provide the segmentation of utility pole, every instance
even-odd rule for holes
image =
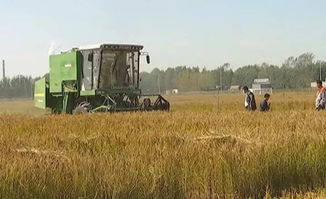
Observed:
[[[319,78],[322,82],[322,74],[321,61],[319,63],[320,69],[319,74],[320,72],[320,76]]]
[[[3,58],[2,62],[3,74],[3,78],[4,80],[6,76],[5,73],[5,60]]]
[[[160,81],[160,75],[158,74],[157,80],[158,90],[159,94],[161,94],[161,90]]]
[[[219,112],[220,99],[219,101],[220,88],[218,88],[217,91],[217,108]],[[219,69],[219,75],[221,80],[221,72]],[[221,84],[221,81],[220,82]]]
[[[223,77],[222,72],[223,66],[221,66],[220,69],[220,86],[222,88],[220,88],[222,92],[223,88],[223,84],[222,75]]]

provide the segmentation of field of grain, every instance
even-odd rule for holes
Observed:
[[[315,112],[313,108],[314,104],[314,92],[280,92],[272,95],[272,113],[248,112],[243,109],[244,97],[239,94],[203,94],[175,96],[167,96],[172,104],[171,112],[158,112],[70,115],[52,115],[33,108],[30,101],[0,102],[0,198],[242,198],[285,197],[312,198],[325,196],[326,172],[326,112]],[[257,101],[263,99],[257,95]]]

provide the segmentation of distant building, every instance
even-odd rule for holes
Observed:
[[[172,94],[178,94],[178,89],[172,89]]]
[[[315,81],[313,82],[311,82],[311,88],[317,88],[317,82]],[[323,86],[326,86],[326,82],[324,80],[323,82]]]
[[[253,84],[252,85],[252,90],[255,94],[259,94],[261,95],[265,93],[272,93],[272,88],[270,80],[267,78],[263,79],[255,79]]]
[[[241,90],[241,87],[238,85],[232,85],[229,90],[232,92],[237,92]]]
[[[173,95],[178,94],[178,89],[172,89],[170,90],[166,90],[166,94],[168,95],[175,94]]]

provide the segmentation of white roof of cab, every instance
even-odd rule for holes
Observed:
[[[124,49],[135,49],[142,50],[143,48],[144,47],[140,45],[126,44],[96,44],[92,45],[80,46],[80,47],[76,49],[81,50],[88,50],[102,48],[107,48]]]
[[[95,49],[100,48],[102,44],[95,44],[91,45],[87,45],[78,47],[79,50],[84,50]]]

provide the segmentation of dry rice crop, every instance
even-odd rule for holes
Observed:
[[[305,193],[325,189],[326,177],[326,134],[325,112],[314,112],[313,107],[313,93],[280,93],[272,96],[273,111],[269,113],[247,112],[242,109],[243,96],[237,94],[209,95],[194,95],[169,97],[173,105],[171,112],[154,112],[82,115],[51,115],[47,114],[40,116],[21,114],[1,114],[0,121],[0,198],[241,198],[286,197],[291,198],[293,193],[303,193],[296,197],[314,196]]]

